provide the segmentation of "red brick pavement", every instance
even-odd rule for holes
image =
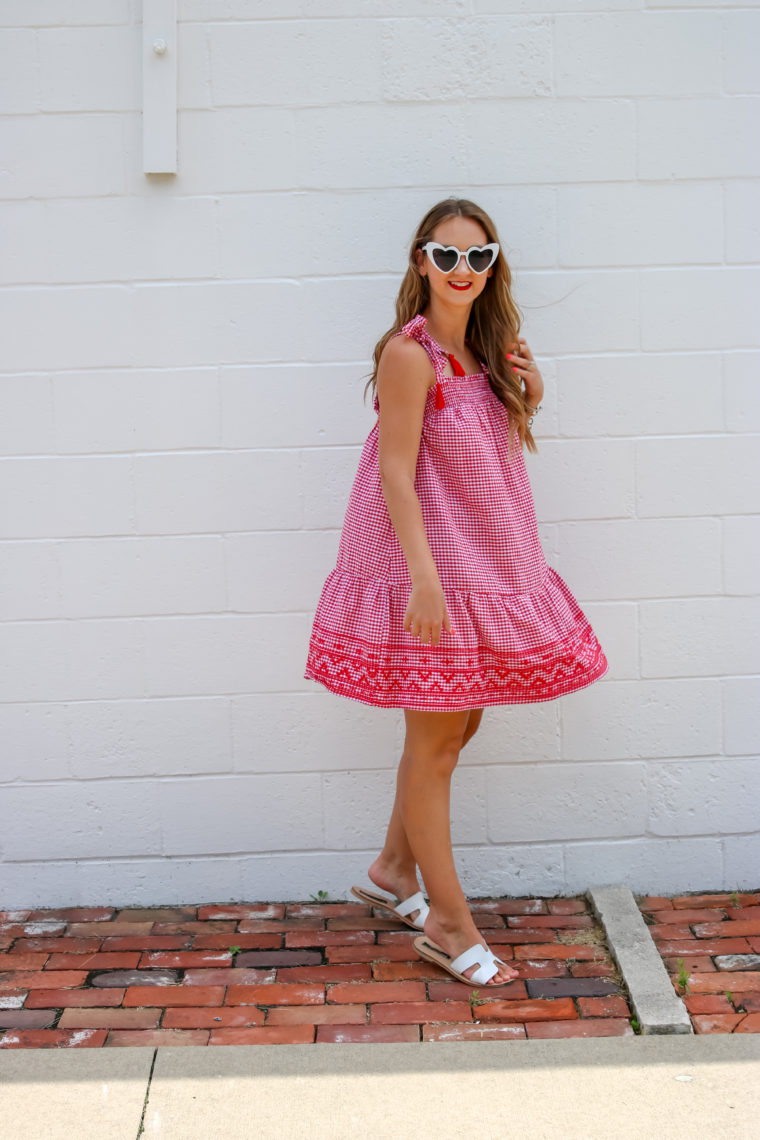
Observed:
[[[500,987],[465,986],[414,953],[412,929],[357,903],[268,903],[120,909],[110,907],[0,911],[0,1048],[257,1044],[273,1043],[435,1041],[630,1035],[634,1032],[626,992],[586,898],[474,899],[470,908],[489,945],[520,971],[520,978]],[[759,1032],[760,970],[752,957],[760,952],[760,893],[735,896],[721,895],[638,900],[669,970],[676,975],[682,957],[690,980],[685,998],[696,1032]]]
[[[232,1045],[334,1042],[513,1040],[518,1038],[625,1036],[635,1032],[625,990],[586,898],[474,899],[470,908],[489,945],[520,971],[520,978],[503,986],[465,986],[413,952],[414,931],[357,903],[264,903],[117,910],[111,907],[0,911],[0,1048],[93,1048],[102,1046]],[[760,892],[636,899],[678,993],[683,997],[696,1033],[760,1033]]]
[[[760,891],[735,892],[718,894],[680,895],[674,898],[643,897],[636,899],[678,995],[688,1010],[695,1033],[760,1033]]]

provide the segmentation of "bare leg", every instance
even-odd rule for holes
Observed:
[[[400,900],[408,898],[420,889],[417,874],[417,864],[405,831],[400,806],[400,796],[399,792],[401,771],[400,766],[397,775],[395,801],[382,852],[369,868],[369,876],[373,883],[382,889],[391,892]],[[469,741],[478,729],[483,713],[483,709],[468,710],[461,748]],[[409,916],[413,921],[417,918],[419,911],[415,910]]]
[[[479,727],[481,722],[484,710],[483,708],[477,708],[469,711],[468,719],[462,743],[463,748],[475,734]]]
[[[481,943],[483,939],[474,922],[456,873],[450,837],[450,780],[457,762],[469,716],[468,712],[428,712],[405,710],[407,735],[398,775],[398,805],[409,847],[421,870],[430,900],[431,909],[425,924],[425,933],[451,955],[456,956],[474,943]],[[502,984],[516,976],[511,968],[502,966],[487,985]],[[473,966],[463,972],[470,977],[477,967]]]
[[[382,889],[392,893],[401,901],[417,893],[420,889],[417,874],[417,865],[404,828],[400,810],[400,767],[397,775],[395,800],[383,850],[369,868],[368,874],[373,883]],[[420,912],[416,909],[406,916],[415,921]]]

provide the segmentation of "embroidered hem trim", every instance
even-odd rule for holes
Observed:
[[[566,641],[517,662],[487,649],[447,651],[436,661],[436,649],[417,657],[407,649],[389,646],[369,647],[364,643],[317,628],[313,630],[304,677],[318,682],[332,692],[375,706],[450,711],[496,704],[526,703],[550,700],[585,687],[602,677],[608,670],[608,661],[590,625],[586,624]]]

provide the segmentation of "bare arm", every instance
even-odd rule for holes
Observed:
[[[412,592],[404,621],[404,628],[425,643],[438,645],[442,625],[450,631],[451,626],[438,573],[424,526],[422,511],[414,485],[425,403],[428,389],[434,376],[429,359],[420,345],[403,337],[395,337],[385,345],[378,368],[377,389],[379,404],[379,465],[382,489],[390,517],[406,559],[412,583]]]

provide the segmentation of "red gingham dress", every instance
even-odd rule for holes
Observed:
[[[402,628],[411,589],[408,567],[383,498],[378,464],[378,419],[366,439],[347,507],[336,564],[324,583],[314,618],[304,678],[319,682],[332,692],[373,706],[430,710],[461,710],[489,705],[546,701],[588,686],[606,673],[609,664],[592,628],[566,583],[546,562],[538,535],[534,503],[520,443],[507,463],[508,412],[490,387],[486,365],[478,374],[444,376],[447,355],[426,331],[426,318],[420,313],[395,334],[412,337],[424,346],[435,368],[436,381],[427,394],[415,480],[427,535],[445,597],[452,630],[442,628],[439,646],[424,644]],[[455,372],[464,372],[452,359]]]

